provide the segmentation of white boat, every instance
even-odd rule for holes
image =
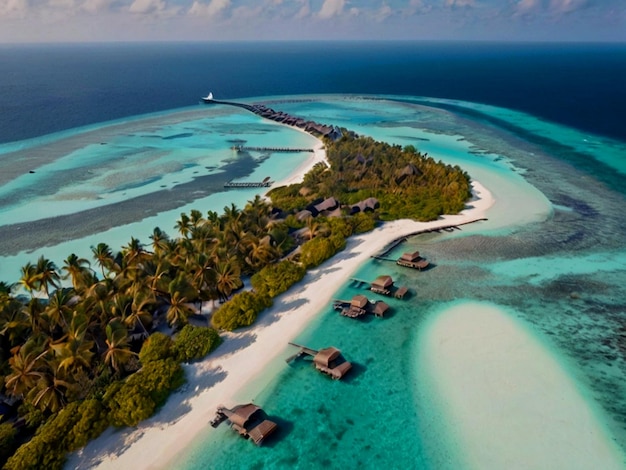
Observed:
[[[206,102],[209,101],[213,101],[213,95],[211,91],[206,97],[202,97],[202,100]]]

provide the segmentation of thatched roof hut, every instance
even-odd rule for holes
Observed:
[[[382,275],[378,277],[373,281],[372,280],[371,287],[373,288],[388,289],[392,287],[393,285],[393,280],[391,276],[387,275]]]
[[[238,405],[231,409],[220,407],[217,413],[226,417],[231,423],[231,427],[244,437],[250,438],[255,444],[260,445],[264,439],[276,430],[277,424],[267,418],[263,410],[259,407],[251,403],[243,405]]]
[[[357,308],[364,309],[367,305],[369,301],[366,296],[362,295],[355,295],[352,299],[350,303],[351,307],[355,307]]]
[[[385,314],[389,309],[389,305],[382,301],[377,301],[374,305],[372,312],[375,316],[379,317],[383,317]]]
[[[315,209],[319,212],[326,211],[331,211],[336,209],[339,207],[340,203],[335,197],[329,197],[321,202],[321,203],[314,205]]]

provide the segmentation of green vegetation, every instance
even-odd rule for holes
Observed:
[[[189,362],[203,358],[221,344],[222,340],[217,331],[212,328],[196,327],[188,324],[179,332],[175,338],[173,352],[178,361],[183,362]]]
[[[231,300],[220,307],[215,313],[212,320],[215,327],[229,331],[239,328],[252,325],[256,319],[258,314],[272,305],[272,300],[268,295],[256,293],[248,291],[243,291],[233,296]]]
[[[402,147],[376,141],[368,137],[354,138],[345,131],[345,137],[327,146],[327,153],[330,169],[321,164],[308,174],[302,183],[273,190],[269,193],[275,205],[282,207],[294,205],[294,196],[300,209],[320,198],[334,197],[349,207],[372,196],[380,202],[379,215],[382,221],[406,218],[425,221],[433,220],[443,214],[454,214],[462,210],[471,193],[469,176],[457,166],[446,165],[418,152],[413,146]]]
[[[305,176],[303,183],[271,190],[272,205],[258,196],[241,209],[232,204],[220,216],[215,211],[182,213],[176,225],[179,237],[171,238],[158,227],[154,229],[146,246],[134,237],[116,253],[104,242],[92,247],[93,263],[70,253],[60,268],[43,256],[23,267],[15,286],[0,281],[0,392],[20,401],[16,416],[26,424],[18,430],[9,423],[0,425],[1,460],[8,458],[5,469],[61,468],[67,452],[78,449],[109,426],[133,426],[152,415],[185,380],[181,363],[200,359],[216,348],[222,341],[216,329],[189,326],[188,320],[204,302],[222,303],[210,320],[215,328],[228,331],[252,325],[260,313],[272,305],[272,299],[303,279],[307,269],[315,267],[345,248],[348,237],[374,229],[377,221],[405,217],[426,220],[461,210],[469,194],[469,177],[458,168],[442,165],[410,148],[403,149],[366,138],[345,137],[327,146],[330,168],[321,163]],[[331,218],[313,207],[332,195],[341,203]],[[372,196],[380,205],[352,215],[354,205]],[[173,328],[173,336],[151,331],[156,324],[166,322]],[[240,290],[249,277],[253,290]],[[27,295],[14,295],[17,286]],[[315,216],[302,217],[304,208]]]

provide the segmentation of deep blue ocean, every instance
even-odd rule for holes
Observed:
[[[0,45],[0,143],[15,141],[76,127],[131,116],[193,105],[199,98],[211,90],[219,99],[274,95],[318,93],[364,93],[424,96],[457,99],[505,107],[593,133],[626,140],[626,44],[548,44],[413,42],[342,43],[324,42],[282,43],[183,43],[35,45]]]

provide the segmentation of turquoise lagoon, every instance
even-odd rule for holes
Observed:
[[[208,427],[177,459],[179,468],[382,468],[462,468],[464,459],[449,443],[449,423],[441,423],[442,415],[429,400],[425,376],[419,365],[417,344],[421,328],[451,302],[488,301],[513,313],[555,355],[621,449],[626,449],[626,303],[626,218],[624,212],[626,144],[586,134],[510,110],[472,103],[416,97],[376,96],[303,96],[262,98],[275,108],[325,123],[336,124],[390,143],[414,146],[437,159],[462,166],[495,195],[497,203],[488,213],[489,221],[463,227],[460,231],[421,235],[396,248],[391,256],[417,248],[435,265],[423,274],[396,267],[393,263],[371,260],[354,275],[362,279],[390,273],[399,284],[410,286],[414,293],[408,301],[390,300],[393,311],[389,318],[355,321],[339,316],[329,305],[298,338],[276,338],[277,356],[269,380],[243,388],[235,399],[258,402],[282,425],[278,438],[258,450],[223,426],[215,430]],[[295,170],[307,155],[276,154],[232,156],[233,141],[252,146],[313,146],[309,136],[265,121],[237,109],[218,107],[193,108],[89,128],[45,139],[45,146],[59,147],[42,168],[34,168],[37,179],[29,192],[21,189],[33,181],[24,178],[2,187],[1,225],[19,223],[25,239],[18,248],[2,241],[0,265],[3,280],[16,279],[21,265],[43,253],[59,264],[71,252],[90,258],[89,246],[104,241],[117,248],[134,236],[146,243],[154,225],[174,235],[173,227],[180,212],[194,209],[219,211],[232,201],[241,206],[255,195],[254,191],[221,191],[220,183],[233,177],[254,180],[270,175],[276,180]],[[356,367],[345,381],[334,382],[316,373],[307,362],[283,363],[291,353],[285,342],[294,341],[315,347],[338,346]],[[108,215],[106,232],[94,224],[42,244],[41,233],[58,223],[46,215],[79,216],[88,223],[95,210]],[[345,299],[360,291],[347,280],[334,295]],[[151,207],[124,202],[150,194]],[[3,160],[20,146],[12,143],[10,150],[0,150]],[[57,212],[34,212],[39,203]],[[24,144],[30,152],[39,148],[37,142]],[[201,179],[218,174],[221,179]]]

